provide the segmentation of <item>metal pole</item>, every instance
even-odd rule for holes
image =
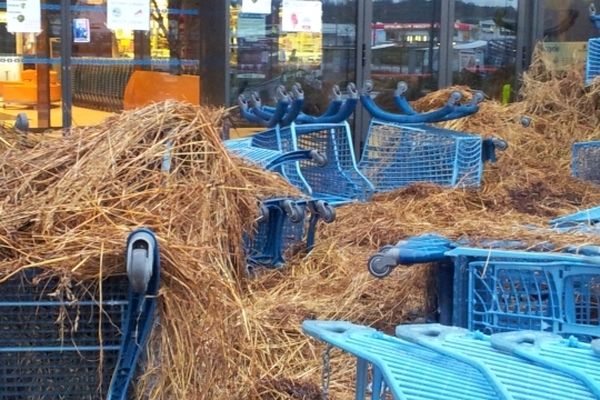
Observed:
[[[61,17],[61,70],[62,114],[62,123],[64,135],[72,127],[72,70],[71,66],[72,48],[72,35],[71,12],[71,0],[61,0],[60,19]]]
[[[452,75],[453,39],[454,32],[455,0],[441,0],[441,15],[440,38],[439,73],[438,89],[444,88],[452,84]]]

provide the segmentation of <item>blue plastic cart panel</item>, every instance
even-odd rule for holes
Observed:
[[[458,248],[445,253],[454,260],[455,277],[454,284],[454,324],[489,334],[512,330],[533,330],[549,332],[564,335],[579,335],[583,338],[600,337],[600,258],[560,253],[546,253],[465,248]]]
[[[600,73],[600,38],[592,38],[588,40],[588,48],[586,68],[585,79],[586,84],[589,85]]]
[[[537,363],[527,358],[495,348],[491,342],[491,338],[480,333],[470,333],[465,330],[434,325],[399,326],[396,331],[397,337],[389,336],[373,329],[337,321],[305,321],[302,326],[305,333],[353,355],[357,358],[356,399],[366,399],[370,390],[372,399],[426,399],[536,399],[540,400],[597,399],[600,394],[600,388],[593,379],[582,379],[581,375],[593,371],[600,370],[600,359],[586,358],[591,363],[584,368],[579,365],[562,365],[558,369],[549,363]],[[562,355],[574,363],[579,353],[567,351]]]

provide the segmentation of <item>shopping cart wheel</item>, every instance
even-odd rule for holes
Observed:
[[[252,92],[250,97],[250,101],[253,107],[256,108],[260,108],[262,107],[262,103],[259,94],[256,92]]]
[[[596,8],[594,3],[591,3],[589,7],[589,10],[590,16],[595,16],[596,12]]]
[[[243,95],[239,95],[238,98],[238,105],[243,109],[247,109],[248,107],[248,102],[245,96]]]
[[[302,88],[300,84],[296,82],[296,83],[293,84],[291,91],[295,99],[300,99],[304,97],[304,93]]]
[[[523,127],[528,128],[530,126],[531,122],[531,118],[525,116],[523,117],[522,117],[520,122]]]
[[[349,93],[350,97],[353,97],[358,96],[358,92],[356,86],[353,82],[349,82],[347,86],[347,90]]]
[[[311,160],[315,162],[319,167],[323,167],[328,164],[327,163],[327,157],[324,155],[315,150],[311,150],[310,152],[311,158]]]
[[[477,104],[481,103],[484,99],[485,96],[484,96],[483,92],[479,91],[476,91],[473,95],[472,102],[473,104]]]
[[[326,202],[322,200],[316,201],[314,206],[317,213],[326,223],[330,223],[334,221],[336,217],[335,209]]]
[[[396,95],[399,96],[400,96],[404,94],[408,91],[408,86],[406,82],[402,81],[401,81],[397,83]]]
[[[29,121],[26,114],[24,113],[19,113],[16,118],[14,128],[22,132],[27,132],[29,129]]]
[[[126,259],[126,266],[127,276],[132,290],[136,293],[145,293],[153,273],[153,269],[155,261],[155,246],[157,246],[156,239],[149,233],[144,231],[140,231],[133,234],[128,241]]]
[[[284,86],[283,85],[279,85],[276,90],[275,98],[276,100],[277,101],[283,100],[289,97]]]
[[[495,148],[501,151],[505,151],[508,147],[508,143],[504,140],[497,138],[492,138],[492,143],[493,143]]]
[[[448,102],[449,104],[454,105],[458,104],[462,98],[462,94],[461,93],[457,91],[453,91],[450,96]]]
[[[248,277],[252,277],[256,276],[256,267],[252,264],[246,264],[245,269],[245,273]]]
[[[342,100],[342,94],[339,86],[337,84],[332,87],[332,96],[334,100]]]
[[[368,269],[371,274],[377,278],[381,279],[387,277],[392,271],[393,267],[385,262],[385,257],[381,254],[378,253],[370,257],[368,261]]]
[[[261,204],[259,208],[260,214],[259,212],[259,216],[257,220],[258,223],[268,223],[269,221],[270,213],[269,209],[266,205],[262,204]]]
[[[363,93],[366,94],[370,94],[373,90],[374,86],[372,81],[370,80],[366,80],[363,87]]]
[[[282,205],[284,211],[292,223],[300,223],[303,219],[304,213],[301,207],[300,207],[295,203],[289,200],[285,200]]]

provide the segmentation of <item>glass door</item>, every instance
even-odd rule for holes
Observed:
[[[53,45],[60,36],[60,14],[57,1],[40,1],[40,7],[34,1],[17,5],[19,9],[7,9],[7,2],[0,3],[0,95],[2,99],[2,108],[0,112],[0,122],[7,126],[13,126],[18,114],[25,116],[24,121],[29,128],[40,128],[59,127],[61,123],[60,105],[61,101],[60,68],[60,59],[53,55]]]
[[[499,99],[509,100],[511,92],[517,81],[517,28],[519,0],[455,0],[455,6],[454,35],[452,41],[452,78],[454,84],[469,86],[474,89],[483,90],[486,95]]]
[[[294,82],[301,83],[306,98],[304,112],[318,114],[325,110],[332,87],[337,84],[344,91],[347,83],[356,81],[357,47],[357,0],[274,0],[270,2],[244,2],[240,0],[232,0],[230,8],[231,51],[230,58],[230,103],[237,104],[238,95],[257,92],[265,103],[272,104],[277,86],[284,85],[289,89]],[[233,129],[231,135],[248,133],[242,130]],[[263,9],[261,3],[270,3],[269,9]],[[239,121],[239,126],[243,125],[245,121]]]
[[[372,20],[370,26],[370,43],[371,49],[370,76],[374,84],[374,90],[376,94],[376,101],[383,107],[393,111],[398,111],[393,105],[392,95],[399,81],[405,81],[408,85],[407,98],[412,99],[420,97],[429,92],[437,89],[438,83],[440,44],[441,9],[442,0],[408,0],[400,2],[396,0],[372,0]]]

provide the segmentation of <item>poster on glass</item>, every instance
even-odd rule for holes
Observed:
[[[301,32],[322,33],[322,5],[321,1],[283,0],[282,7],[282,32]]]
[[[85,18],[79,18],[73,20],[73,41],[76,43],[90,43],[90,26],[89,19]]]

